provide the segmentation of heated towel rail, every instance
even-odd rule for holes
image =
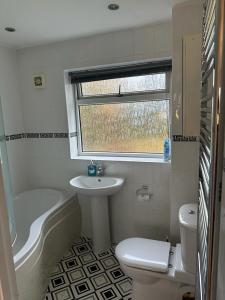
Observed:
[[[202,80],[201,103],[200,149],[199,167],[199,189],[198,242],[197,268],[196,297],[197,300],[216,300],[216,294],[218,245],[220,212],[221,184],[222,177],[223,155],[224,125],[224,87],[225,83],[224,70],[225,66],[224,61],[225,52],[224,41],[224,16],[225,0],[204,0],[203,9],[203,29],[202,52]]]

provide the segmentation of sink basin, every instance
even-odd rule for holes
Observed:
[[[75,189],[78,193],[89,196],[108,196],[113,194],[120,190],[124,182],[124,178],[108,177],[93,177],[81,175],[70,180],[70,183]]]
[[[105,176],[103,177],[93,177],[81,175],[70,180],[70,183],[77,192],[77,193],[90,197],[91,209],[92,235],[93,243],[93,250],[97,253],[103,250],[105,250],[111,247],[110,226],[109,209],[108,200],[108,196],[112,195],[119,191],[124,183],[124,178],[110,177]]]

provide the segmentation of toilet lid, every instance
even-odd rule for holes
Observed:
[[[149,270],[157,272],[166,273],[168,272],[169,254],[171,245],[167,242],[153,240],[140,238],[131,238],[120,242],[116,248],[116,255],[119,260],[126,265],[132,267]]]

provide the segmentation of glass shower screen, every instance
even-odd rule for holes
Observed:
[[[0,100],[0,159],[3,176],[4,186],[4,190],[7,203],[9,220],[9,225],[11,237],[12,245],[16,238],[16,232],[15,221],[13,203],[13,194],[12,190],[10,174],[9,170],[9,166],[7,150],[5,136],[4,124],[3,117],[2,108],[1,97]]]

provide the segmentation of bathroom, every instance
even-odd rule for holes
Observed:
[[[3,0],[0,15],[0,93],[2,113],[0,109],[1,155],[2,164],[0,180],[0,248],[0,299],[36,300],[109,299],[170,300],[202,299],[219,300],[224,299],[225,274],[224,269],[224,188],[220,205],[211,198],[217,221],[210,215],[208,233],[219,232],[214,240],[213,249],[220,249],[216,255],[212,250],[212,240],[208,241],[208,282],[209,288],[199,292],[199,275],[196,270],[190,280],[178,282],[174,289],[170,287],[171,280],[160,280],[166,294],[159,296],[154,289],[160,282],[144,282],[145,293],[134,291],[134,281],[124,270],[115,251],[121,242],[135,238],[162,242],[161,246],[175,247],[181,243],[179,209],[186,204],[198,203],[201,211],[199,196],[199,155],[201,80],[201,53],[202,21],[204,11],[201,0],[186,0],[96,1],[67,0],[62,3],[47,1],[43,2],[23,1],[19,3]],[[155,67],[166,74],[167,90],[159,95],[166,96],[167,129],[170,140],[170,159],[165,161],[163,157],[163,138],[160,147],[160,154],[144,153],[103,153],[81,153],[81,128],[77,110],[80,101],[88,101],[82,98],[75,101],[73,78],[79,77],[78,86],[82,85],[81,75],[93,73],[95,77],[99,70],[110,70],[112,79],[117,71],[131,72],[135,68],[142,71],[147,66],[151,71]],[[103,170],[102,176],[90,176],[85,179],[99,178],[103,183],[107,177],[124,179],[117,191],[107,199],[94,199],[94,190],[87,196],[72,185],[71,179],[87,175],[91,160]],[[216,158],[212,159],[212,166],[217,165],[210,176],[216,175],[222,181],[222,154]],[[121,95],[120,85],[114,105],[130,104],[129,95]],[[218,140],[214,139],[221,153],[224,127],[220,125]],[[96,247],[98,235],[105,235],[106,246]],[[223,1],[205,1],[208,6],[222,6]],[[92,263],[96,269],[93,275],[88,268]],[[224,18],[218,14],[225,9],[217,9],[218,21]],[[192,240],[192,252],[198,252]],[[141,240],[137,240],[137,247],[142,247]],[[196,238],[200,236],[200,229],[196,230]],[[213,257],[218,257],[219,261],[212,263]],[[170,290],[176,295],[169,297]],[[147,95],[154,98],[154,92]],[[217,30],[222,30],[217,23]]]

